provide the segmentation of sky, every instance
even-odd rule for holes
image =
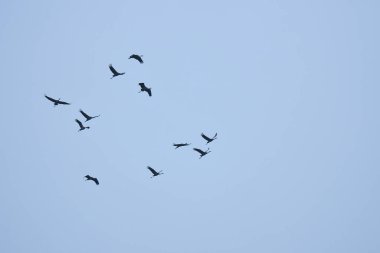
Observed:
[[[73,1],[17,1],[0,1],[0,116],[0,252],[53,252],[220,253],[375,252],[380,250],[379,117],[379,85],[380,33],[379,1],[326,1],[277,0],[231,1]],[[75,119],[84,121],[78,109],[100,117],[86,123],[91,129],[79,132]],[[44,94],[70,102],[69,106],[55,106],[44,98]],[[218,139],[207,145],[200,135],[203,131],[209,137],[218,132]],[[139,81],[152,88],[153,97],[139,91]],[[113,79],[108,64],[127,74]],[[200,160],[193,147],[212,151]],[[163,171],[164,175],[152,178],[147,166]],[[172,143],[189,142],[192,146],[174,150]],[[83,177],[88,174],[98,178],[100,185],[85,181]],[[143,55],[144,64],[128,59],[131,54]]]

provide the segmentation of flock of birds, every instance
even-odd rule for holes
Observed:
[[[55,99],[50,97],[45,94],[45,98],[53,102],[54,106],[61,105],[70,105],[70,103],[63,101],[59,98],[60,99]],[[111,79],[115,77],[120,76],[125,74],[125,72],[119,72],[109,63],[109,68],[113,75]],[[146,87],[144,83],[139,83],[140,88],[140,92],[146,92],[151,97],[152,95],[151,88]],[[85,122],[89,121],[100,116],[101,115],[91,116],[86,113],[81,109],[79,111],[83,116],[85,118]],[[192,149],[200,154],[199,159],[211,152],[209,148],[207,150],[203,150],[198,148],[194,148]],[[157,171],[148,165],[147,168],[152,174],[151,178],[164,174],[162,171]],[[207,144],[217,139],[217,133],[211,138],[207,136],[203,133],[201,133],[201,137],[207,141],[206,145]],[[78,131],[82,131],[86,129],[90,129],[90,126],[84,126],[82,122],[78,119],[75,119],[75,122],[80,126]],[[134,59],[143,64],[142,55],[132,54],[128,59]],[[99,180],[96,178],[89,175],[85,175],[84,179],[93,181],[97,185],[99,185]],[[191,143],[173,143],[173,145],[176,149],[187,146],[191,145]]]

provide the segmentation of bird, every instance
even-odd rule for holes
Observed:
[[[86,122],[90,120],[100,116],[101,115],[94,116],[90,116],[84,112],[84,111],[80,109],[81,110],[79,110],[82,115],[86,118],[86,121],[84,122]]]
[[[164,174],[163,172],[162,174],[162,170],[158,172],[151,167],[149,166],[146,167],[151,171],[151,173],[154,175],[150,178],[152,178],[156,176]]]
[[[177,144],[173,143],[173,147],[174,145],[176,150],[177,148],[181,147],[191,145],[191,143],[181,143]]]
[[[138,93],[146,91],[149,95],[150,96],[152,96],[151,88],[146,87],[144,83],[139,83],[140,87],[141,87],[141,91]]]
[[[120,73],[117,71],[115,69],[112,65],[113,64],[109,64],[109,67],[112,73],[113,73],[113,77],[112,75],[111,79],[115,77],[120,75],[124,75],[125,73],[126,72]]]
[[[85,127],[83,126],[82,122],[77,119],[75,121],[77,122],[80,127],[81,128],[77,131],[81,131],[87,129],[85,128],[89,129],[90,127],[89,126]]]
[[[208,137],[203,133],[201,133],[201,136],[207,141],[206,145],[207,144],[215,140],[216,138],[217,140],[217,133],[213,136],[215,137],[210,138]]]
[[[138,61],[142,64],[143,64],[143,60],[142,59],[143,55],[139,55],[133,54],[128,58],[131,59],[132,58],[137,60]]]
[[[63,101],[60,101],[60,98],[57,100],[50,97],[46,95],[45,95],[46,98],[54,103],[54,106],[56,106],[60,104],[65,105],[69,105],[71,104]]]
[[[193,148],[193,150],[199,152],[197,153],[201,153],[200,154],[199,160],[200,159],[204,156],[211,152],[210,150],[209,152],[209,148],[205,151],[202,150],[197,148]]]
[[[94,181],[96,185],[99,185],[99,182],[97,178],[92,177],[88,175],[85,176],[86,180],[90,180]]]

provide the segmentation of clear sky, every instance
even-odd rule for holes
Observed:
[[[43,253],[60,252],[211,253],[263,253],[380,252],[380,206],[379,117],[380,1],[342,1],[261,0],[255,1],[21,1],[0,1],[0,137],[0,252],[13,253],[24,252]],[[90,129],[79,133],[75,118],[83,119],[78,109],[100,117],[89,122]],[[44,98],[44,94],[70,102],[70,106],[55,106]],[[217,131],[219,139],[208,145],[200,136],[201,131],[211,136]],[[213,151],[200,160],[193,147],[206,149],[207,145]],[[152,88],[153,97],[139,92],[139,81]],[[111,80],[110,63],[126,75]],[[152,179],[147,169],[148,165],[166,174]],[[134,53],[144,55],[144,65],[127,58]],[[101,181],[99,186],[82,179],[88,173]],[[172,146],[173,142],[191,142],[191,146],[176,150]]]

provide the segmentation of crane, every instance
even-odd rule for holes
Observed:
[[[60,104],[65,105],[69,105],[71,104],[63,101],[60,101],[60,97],[57,101],[57,99],[54,99],[46,95],[44,96],[49,100],[54,103],[54,106],[56,106]]]
[[[173,147],[174,145],[176,150],[177,148],[181,147],[191,145],[191,143],[181,143],[177,144],[173,143]]]
[[[140,92],[138,93],[143,92],[144,92],[144,91],[148,93],[150,97],[151,96],[152,96],[151,88],[146,87],[144,83],[139,83],[139,85],[141,88]]]
[[[164,174],[163,172],[162,174],[162,170],[158,172],[151,167],[149,166],[147,166],[147,167],[153,175],[151,178],[156,177],[154,176],[158,176]]]
[[[94,181],[96,185],[99,185],[99,183],[98,179],[90,176],[91,175],[86,175],[85,177],[87,182],[87,180],[91,180]]]
[[[139,55],[133,54],[128,58],[130,59],[134,59],[140,62],[140,64],[143,64],[143,60],[142,59],[143,55]]]
[[[207,144],[215,140],[216,138],[217,140],[217,133],[211,138],[207,137],[204,133],[201,133],[201,136],[207,141],[206,145]]]
[[[112,75],[111,79],[115,77],[120,75],[124,75],[125,73],[126,72],[120,73],[117,71],[116,70],[112,65],[113,64],[109,64],[109,68],[113,74],[113,77]]]
[[[82,122],[77,119],[75,121],[77,122],[80,128],[78,131],[82,131],[83,130],[91,128],[89,126],[85,127],[83,126]]]
[[[100,116],[101,115],[94,116],[90,116],[84,112],[84,111],[80,109],[81,110],[79,110],[82,115],[86,118],[86,121],[84,122],[86,122],[90,120]]]
[[[209,148],[205,151],[202,150],[197,148],[193,148],[193,150],[199,152],[197,153],[201,153],[200,154],[199,160],[200,159],[204,156],[211,152],[210,150],[209,152]]]

